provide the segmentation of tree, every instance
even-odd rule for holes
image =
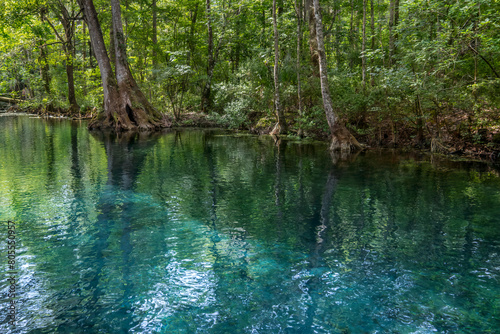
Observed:
[[[277,22],[276,11],[276,0],[273,0],[273,6],[272,10],[273,20],[274,42],[274,69],[273,73],[274,77],[274,98],[275,110],[277,119],[277,123],[271,133],[274,135],[285,134],[287,131],[286,123],[280,101],[280,92],[279,88],[280,84],[279,75],[279,38]]]
[[[48,23],[63,46],[63,50],[65,55],[65,64],[67,77],[68,95],[68,101],[70,105],[69,112],[72,113],[77,112],[81,109],[78,103],[77,103],[75,91],[74,68],[74,58],[75,50],[74,46],[75,22],[79,13],[77,13],[70,2],[70,12],[60,0],[50,6],[63,28],[65,34],[61,35],[56,28],[47,17],[44,16],[44,10],[42,10],[41,20]],[[47,81],[46,74],[43,74],[45,80]],[[43,53],[43,46],[40,51]]]
[[[206,69],[206,77],[201,96],[201,112],[208,112],[212,105],[212,98],[211,94],[212,88],[212,81],[214,74],[215,67],[218,63],[221,49],[225,43],[225,36],[229,13],[227,11],[222,14],[222,24],[219,37],[216,46],[214,46],[214,35],[213,30],[214,26],[213,22],[214,18],[213,10],[211,6],[211,0],[206,0],[207,31],[208,33],[207,41],[208,47],[207,51],[208,55],[208,61]],[[224,8],[225,2],[222,3]]]
[[[104,94],[104,113],[101,114],[89,124],[89,128],[109,128],[119,131],[139,129],[140,130],[149,130],[161,127],[164,123],[162,115],[151,105],[138,86],[130,71],[126,50],[126,45],[121,18],[121,12],[119,0],[111,0],[112,18],[112,27],[115,51],[115,75],[114,75],[104,42],[101,28],[97,17],[97,13],[92,0],[79,0],[79,5],[84,12],[90,35],[91,42],[99,66]]]
[[[326,55],[324,45],[323,30],[321,14],[319,0],[313,0],[314,12],[314,16],[316,23],[316,30],[319,64],[320,74],[321,90],[323,101],[323,105],[332,138],[330,149],[333,150],[340,150],[345,152],[349,152],[361,149],[361,145],[339,121],[337,116],[333,108],[333,104],[330,93],[328,83],[328,77],[326,61]]]
[[[297,83],[297,91],[298,109],[298,113],[301,120],[299,120],[299,126],[298,133],[299,137],[303,136],[302,122],[303,112],[302,104],[301,83],[301,76],[300,78],[301,64],[300,58],[301,52],[301,42],[302,38],[301,23],[302,18],[301,17],[301,9],[296,0],[294,1],[294,7],[296,15],[297,27],[297,52],[296,61]]]

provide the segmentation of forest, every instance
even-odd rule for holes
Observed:
[[[126,129],[135,127],[147,129],[164,126],[217,126],[273,134],[320,139],[335,137],[353,146],[419,147],[442,153],[473,154],[496,158],[500,149],[500,1],[459,0],[157,0],[5,0],[0,15],[0,103],[18,102],[17,110],[92,119],[90,126]]]

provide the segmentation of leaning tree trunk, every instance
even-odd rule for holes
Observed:
[[[333,104],[329,91],[327,70],[326,59],[326,55],[324,46],[323,31],[319,0],[313,0],[316,25],[316,31],[318,46],[318,50],[320,74],[321,89],[325,114],[332,135],[331,150],[340,150],[346,152],[356,151],[362,148],[358,141],[352,136],[345,126],[340,123],[337,116],[334,111]]]
[[[117,106],[116,104],[119,99],[119,93],[118,88],[105,45],[100,24],[98,20],[96,11],[92,0],[78,0],[80,7],[84,13],[86,22],[89,29],[90,42],[100,70],[104,98],[103,102],[104,114],[89,123],[89,128],[105,128],[113,126],[113,116],[114,110]],[[118,116],[116,120],[118,122]],[[128,122],[130,122],[127,117]]]

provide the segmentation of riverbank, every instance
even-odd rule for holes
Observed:
[[[405,151],[420,151],[443,155],[453,159],[477,160],[490,161],[496,163],[500,163],[500,127],[491,126],[476,130],[464,126],[464,115],[457,113],[452,117],[448,117],[439,124],[433,123],[424,124],[422,130],[417,130],[412,126],[403,122],[393,122],[389,121],[379,122],[367,119],[356,122],[347,122],[348,126],[355,137],[369,149],[389,148]],[[244,126],[237,129],[231,128],[222,118],[202,113],[190,112],[181,114],[180,118],[176,120],[172,115],[167,115],[169,127],[216,128],[231,129],[237,131],[247,131],[252,134],[259,135],[269,135],[274,126],[274,120],[269,117],[256,118]],[[4,111],[12,113],[27,113],[37,115],[41,117],[52,117],[67,118],[77,120],[91,120],[97,113],[97,108],[88,108],[77,113],[71,113],[60,107],[51,106],[23,107],[15,105]],[[329,135],[327,131],[316,128],[305,130],[299,135],[297,123],[292,122],[289,133],[282,139],[301,140],[310,139],[328,142]],[[375,126],[367,127],[362,124],[375,124]]]

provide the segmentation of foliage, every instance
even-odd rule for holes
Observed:
[[[445,120],[465,112],[469,132],[499,125],[498,108],[500,104],[500,38],[497,32],[500,27],[500,5],[499,1],[467,0],[456,2],[429,0],[332,1],[322,0],[323,20],[331,90],[335,107],[342,119],[363,134],[371,136],[387,122],[397,128],[405,128],[428,137],[438,136]],[[157,0],[154,7],[150,1],[129,0],[122,2],[123,20],[131,69],[140,86],[159,110],[172,113],[178,118],[182,112],[201,111],[201,97],[208,87],[211,101],[209,112],[212,117],[233,128],[251,128],[260,118],[273,116],[273,37],[271,11],[272,1],[230,0],[211,2],[211,12],[207,15],[206,0]],[[0,93],[39,101],[50,100],[64,106],[67,98],[66,59],[74,64],[76,98],[82,107],[101,107],[102,92],[98,67],[89,44],[88,30],[80,14],[74,16],[73,54],[65,59],[61,40],[64,30],[61,21],[61,8],[48,1],[7,0],[0,17]],[[278,1],[278,21],[280,52],[279,72],[281,100],[291,131],[298,131],[300,123],[313,132],[323,131],[324,121],[317,70],[311,61],[309,16],[305,1],[298,1],[301,16],[298,23],[294,2]],[[110,7],[107,1],[95,0],[103,32],[109,50]],[[208,24],[209,20],[213,37],[213,72],[209,72]],[[297,23],[301,24],[302,42],[298,70],[296,64]],[[301,74],[301,82],[303,114],[299,115],[296,70]],[[75,0],[65,0],[60,3],[69,9],[75,8]],[[366,31],[365,47],[363,51],[363,23]],[[362,81],[362,71],[367,73],[367,81]],[[43,70],[48,69],[46,85]],[[363,5],[367,16],[363,21]]]

